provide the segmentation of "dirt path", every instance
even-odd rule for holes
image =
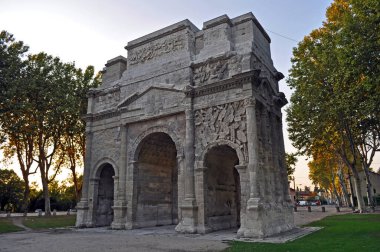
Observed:
[[[24,229],[26,231],[30,231],[33,230],[23,225],[22,220],[24,219],[21,217],[12,217],[12,222],[14,225]]]

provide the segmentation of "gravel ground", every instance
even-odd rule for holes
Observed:
[[[229,246],[224,240],[234,237],[234,230],[229,230],[220,232],[216,232],[205,235],[188,235],[178,234],[174,232],[174,226],[129,230],[108,230],[105,228],[79,229],[60,229],[40,231],[25,231],[21,232],[4,234],[0,235],[0,252],[6,252],[10,251],[15,252],[71,252],[77,251],[84,252],[111,251],[113,252],[126,251],[221,251]],[[329,215],[349,213],[350,209],[346,208],[342,209],[340,213],[336,212],[335,207],[331,206],[326,206],[326,212],[322,212],[320,207],[312,207],[312,212],[308,212],[306,207],[299,207],[295,215],[295,224],[298,226],[303,225],[322,218]]]

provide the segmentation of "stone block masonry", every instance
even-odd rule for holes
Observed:
[[[238,228],[237,235],[241,237],[264,237],[292,229],[294,225],[292,204],[289,197],[284,155],[281,108],[288,102],[280,91],[278,83],[284,76],[273,67],[270,51],[270,38],[251,12],[231,19],[225,15],[206,21],[201,31],[187,19],[127,43],[128,57],[119,56],[108,61],[103,71],[102,85],[88,93],[88,108],[86,117],[86,152],[82,198],[78,205],[76,227],[109,226],[114,229],[131,229],[151,226],[176,225],[175,230],[182,233],[206,233],[222,229]]]

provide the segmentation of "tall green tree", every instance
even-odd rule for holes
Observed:
[[[342,159],[352,172],[360,211],[365,211],[360,185],[359,169],[368,169],[368,164],[372,161],[371,157],[378,149],[376,142],[379,138],[379,110],[380,95],[379,80],[380,62],[379,1],[371,0],[335,0],[325,13],[327,18],[322,27],[313,31],[301,41],[293,53],[292,66],[288,82],[294,92],[291,98],[291,104],[287,111],[288,115],[287,119],[289,127],[290,137],[294,145],[304,153],[310,156],[315,148],[329,150],[333,149]],[[363,144],[368,147],[366,151],[360,151]],[[375,139],[374,145],[370,139]]]
[[[42,53],[26,56],[27,49],[22,42],[15,41],[12,35],[2,31],[0,39],[0,73],[1,89],[0,110],[1,114],[0,125],[1,147],[7,158],[17,157],[22,171],[25,184],[25,212],[30,193],[28,176],[36,171],[31,168],[37,168],[40,173],[45,203],[45,214],[50,216],[50,208],[49,185],[60,171],[61,167],[69,167],[72,172],[75,186],[75,195],[79,198],[80,188],[77,167],[83,164],[85,140],[84,136],[85,124],[81,117],[85,112],[87,100],[86,95],[89,88],[99,86],[99,75],[95,76],[93,67],[89,66],[85,71],[76,68],[74,63],[64,63],[58,58]]]
[[[65,120],[66,125],[63,134],[63,144],[60,150],[64,161],[64,166],[70,169],[72,176],[72,180],[74,188],[74,195],[76,200],[79,201],[81,192],[82,183],[78,176],[78,167],[83,167],[85,154],[85,128],[86,124],[82,117],[87,111],[87,94],[90,88],[95,88],[99,86],[101,76],[99,72],[96,76],[93,66],[89,66],[83,71],[80,69],[76,69],[72,82],[68,83],[71,95],[68,99],[66,105],[72,116]]]
[[[22,83],[25,79],[25,70],[26,64],[25,60],[28,47],[21,41],[16,41],[13,35],[5,31],[1,31],[0,36],[0,147],[6,160],[10,160],[15,156],[21,169],[24,185],[24,191],[23,202],[21,210],[25,212],[28,211],[29,195],[30,195],[29,178],[30,175],[36,173],[35,167],[33,167],[33,156],[35,151],[34,144],[34,127],[29,123],[32,111],[28,110],[23,101],[28,98],[26,95],[27,91]]]
[[[76,194],[78,197],[79,187],[76,170],[77,164],[81,163],[84,150],[84,124],[81,118],[83,110],[83,100],[89,88],[97,83],[94,79],[94,72],[93,67],[88,67],[84,73],[75,67],[74,63],[62,63],[59,58],[50,56],[44,53],[28,56],[26,71],[26,79],[29,97],[26,102],[33,112],[30,124],[34,126],[35,130],[35,139],[36,153],[35,160],[38,165],[44,194],[45,204],[45,212],[48,216],[50,212],[49,183],[53,182],[62,167],[68,165],[73,173],[76,187]]]
[[[5,210],[10,211],[15,211],[19,210],[22,206],[23,193],[24,189],[24,183],[13,170],[4,169],[0,169],[0,210],[3,211]]]

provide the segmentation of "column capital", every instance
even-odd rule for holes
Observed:
[[[177,157],[177,162],[182,162],[184,160],[185,156],[182,154],[177,154],[176,159]]]
[[[236,170],[240,173],[239,174],[242,172],[245,172],[247,169],[247,165],[235,165]]]
[[[249,97],[245,99],[244,100],[244,106],[247,107],[255,107],[256,105],[256,99],[253,97]]]
[[[195,172],[199,173],[206,172],[208,168],[206,167],[197,167],[196,169],[195,167]]]

